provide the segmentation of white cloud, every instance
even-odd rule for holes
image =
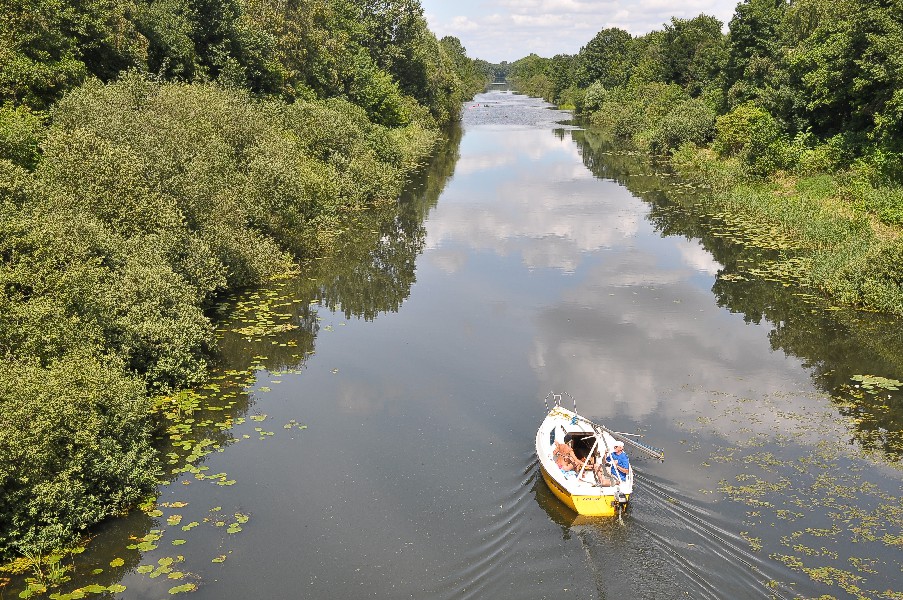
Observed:
[[[704,414],[712,397],[707,391],[743,394],[749,385],[735,374],[744,373],[755,382],[760,393],[784,391],[797,384],[808,386],[808,380],[795,359],[769,351],[768,328],[727,326],[726,321],[742,317],[711,309],[711,292],[692,283],[694,270],[658,265],[654,256],[639,249],[613,254],[539,317],[530,361],[545,389],[566,389],[579,400],[587,415],[624,415],[639,422],[653,414],[675,420],[689,414]],[[681,402],[669,402],[670,395],[681,395]],[[681,389],[664,389],[669,384]]]
[[[470,32],[479,30],[483,27],[478,23],[465,16],[455,16],[451,23],[451,27],[460,32]]]
[[[431,28],[439,37],[450,35],[458,37],[467,49],[469,56],[495,62],[516,60],[534,52],[547,58],[560,53],[575,54],[600,30],[610,27],[620,27],[635,35],[641,35],[660,28],[673,17],[691,18],[703,13],[715,16],[726,24],[732,17],[737,0],[685,0],[678,4],[670,0],[492,0],[486,1],[466,0],[450,3],[445,0],[420,0]]]

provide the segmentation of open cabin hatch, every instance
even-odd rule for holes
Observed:
[[[566,444],[570,445],[578,459],[585,462],[595,444],[595,438],[594,434],[588,433],[567,433],[564,439]]]

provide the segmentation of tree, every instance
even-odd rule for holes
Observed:
[[[692,19],[684,19],[672,18],[671,23],[665,26],[662,38],[662,54],[665,64],[666,83],[676,83],[687,89],[691,94],[696,95],[716,76],[721,67],[720,61],[723,38],[721,31],[722,23],[715,17],[702,14]]]
[[[552,85],[550,97],[546,99],[552,102],[559,102],[562,98],[563,93],[570,88],[576,86],[576,78],[575,69],[577,61],[575,56],[562,54],[558,54],[551,59],[548,68],[548,76]]]
[[[11,101],[40,109],[47,108],[67,90],[80,83],[91,73],[104,80],[115,78],[123,68],[145,65],[147,40],[137,32],[129,17],[134,5],[128,0],[90,0],[82,2],[52,2],[48,0],[0,0],[0,102]]]
[[[808,15],[815,16],[804,22],[810,26],[793,28],[801,39],[791,53],[790,67],[803,95],[801,110],[806,121],[815,133],[824,138],[840,133],[859,144],[868,141],[899,150],[903,133],[903,9],[903,2],[896,0],[871,1],[867,0],[842,0],[838,2],[807,2]]]
[[[585,88],[594,82],[599,80],[605,88],[624,84],[628,80],[630,73],[628,57],[632,38],[628,32],[618,28],[609,28],[601,31],[585,46],[580,51],[577,58],[576,77],[579,86]]]
[[[723,71],[723,80],[722,85],[730,106],[737,106],[745,102],[762,97],[781,66],[781,42],[780,29],[787,4],[784,0],[745,0],[736,7],[735,13],[729,24],[730,31],[727,42],[726,60]]]

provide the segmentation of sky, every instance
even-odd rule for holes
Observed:
[[[517,60],[533,53],[546,57],[562,54],[575,54],[601,30],[615,26],[638,36],[661,28],[673,17],[691,18],[703,13],[714,16],[727,25],[739,0],[585,0],[421,0],[430,29],[440,38],[449,35],[459,38],[471,58],[479,58],[494,63]]]

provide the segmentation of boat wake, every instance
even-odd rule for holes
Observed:
[[[518,563],[520,556],[519,549],[530,545],[531,515],[531,496],[536,483],[545,486],[538,474],[533,453],[523,455],[522,469],[511,473],[498,484],[500,495],[485,512],[472,516],[476,526],[471,536],[479,539],[466,546],[470,549],[463,557],[451,557],[451,564],[446,565],[447,576],[437,583],[437,588],[429,592],[427,597],[457,599],[504,597],[506,588],[510,595],[516,595],[524,588],[512,585],[523,581],[510,575],[526,567]]]
[[[554,496],[542,479],[534,453],[524,453],[517,462],[520,467],[488,484],[499,491],[492,505],[467,516],[474,528],[461,534],[469,542],[453,546],[469,548],[463,555],[451,553],[442,569],[443,576],[424,592],[431,598],[522,598],[524,589],[531,589],[531,598],[567,598],[596,599],[629,597],[633,600],[706,599],[790,599],[798,596],[785,584],[776,583],[788,573],[751,552],[747,541],[730,530],[737,527],[682,494],[672,481],[639,474],[630,507],[623,519],[579,516]]]
[[[679,489],[671,482],[651,476],[638,476],[637,492],[634,497],[626,525],[631,531],[631,546],[648,547],[642,556],[658,565],[656,571],[670,573],[670,577],[659,582],[672,590],[671,594],[663,594],[660,588],[657,593],[639,593],[637,597],[664,598],[690,597],[695,598],[775,598],[780,600],[797,596],[784,584],[778,583],[779,578],[787,573],[777,571],[773,564],[765,561],[749,550],[749,542],[730,530],[736,524],[719,522],[720,517],[708,511],[680,493]],[[682,590],[683,594],[674,594],[673,585]]]

